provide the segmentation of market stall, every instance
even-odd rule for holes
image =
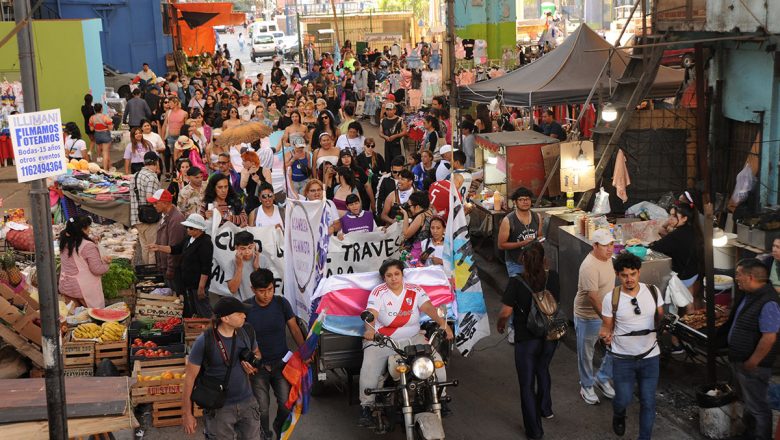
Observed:
[[[69,166],[69,173],[56,178],[56,187],[60,189],[63,197],[60,201],[63,211],[63,219],[75,215],[74,208],[76,208],[119,223],[128,227],[130,226],[130,182],[131,176],[118,173],[107,173],[101,170],[94,164],[73,160]]]

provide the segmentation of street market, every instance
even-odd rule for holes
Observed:
[[[690,0],[459,2],[378,3],[354,2],[191,2],[144,0],[123,3],[14,0],[0,7],[2,81],[0,85],[0,386],[0,438],[258,438],[452,439],[497,438],[780,439],[780,367],[776,340],[780,327],[780,86],[775,57],[780,39],[780,13],[766,3]]]

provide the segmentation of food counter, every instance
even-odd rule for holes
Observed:
[[[573,305],[577,290],[579,268],[583,260],[592,249],[592,243],[583,236],[576,233],[575,226],[559,226],[558,231],[558,260],[561,296],[560,301],[561,307],[569,319],[573,319]],[[655,284],[659,289],[663,296],[671,274],[671,258],[663,254],[649,250],[644,260],[641,271],[640,281],[647,284]]]

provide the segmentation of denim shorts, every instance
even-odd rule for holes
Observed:
[[[102,144],[111,143],[112,141],[112,137],[110,131],[98,131],[94,133],[95,142],[98,144]]]

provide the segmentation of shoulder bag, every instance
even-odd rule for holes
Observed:
[[[211,327],[204,332],[205,341],[203,360],[200,371],[195,380],[194,386],[191,395],[191,401],[203,408],[208,410],[218,409],[223,407],[226,401],[227,391],[230,376],[236,356],[237,345],[236,334],[239,330],[237,329],[232,338],[232,346],[229,359],[221,339],[217,336],[215,327]],[[227,367],[226,374],[222,380],[207,376],[205,372],[208,366],[208,360],[212,349],[213,343],[217,343],[221,356]]]
[[[140,172],[135,174],[134,181],[134,191],[138,204],[138,218],[141,223],[148,224],[155,224],[159,222],[161,218],[161,214],[157,212],[153,205],[149,204],[144,200],[141,199],[138,189],[138,175]]]

